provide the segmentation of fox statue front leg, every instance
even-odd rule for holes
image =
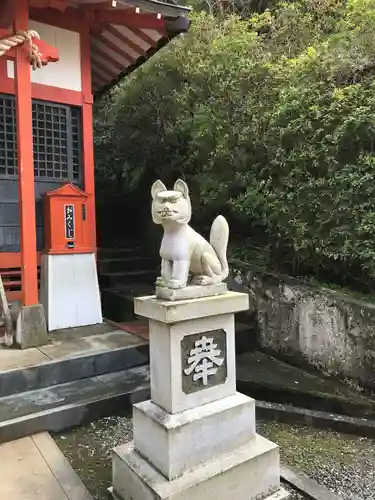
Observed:
[[[184,288],[187,284],[189,269],[189,261],[185,260],[181,260],[171,261],[166,259],[162,259],[161,272],[161,276],[157,278],[156,283],[157,286],[167,287],[175,289]]]
[[[157,278],[156,283],[157,286],[162,286],[166,287],[172,278],[172,262],[166,259],[162,259],[161,266],[161,276]]]
[[[178,289],[186,287],[188,279],[190,262],[187,260],[177,260],[173,262],[172,280],[169,283],[169,287],[174,289]]]

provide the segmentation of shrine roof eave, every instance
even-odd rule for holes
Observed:
[[[177,17],[181,16],[185,16],[191,12],[191,8],[183,6],[173,3],[162,2],[158,0],[117,0],[119,4],[126,5],[137,7],[152,12],[160,13],[165,16]]]
[[[104,27],[100,34],[91,32],[91,59],[92,89],[95,100],[101,96],[143,64],[179,34],[187,32],[192,22],[187,17],[190,12],[191,8],[156,0],[117,0],[117,4],[120,9],[128,12],[133,9],[148,19],[143,27],[127,25],[126,20],[124,25],[110,23]]]
[[[143,64],[159,50],[178,35],[187,31],[191,23],[188,17],[190,8],[158,0],[118,0],[111,2],[107,0],[30,0],[30,12],[36,15],[37,20],[48,23],[51,16],[64,16],[68,23],[87,17],[90,33],[90,63],[92,90],[95,99]],[[9,26],[14,15],[14,0],[0,0],[0,28],[5,28]]]
[[[110,91],[113,87],[117,85],[134,71],[147,61],[160,50],[179,35],[187,32],[190,28],[191,22],[188,18],[182,17],[177,18],[175,23],[172,22],[169,24],[168,35],[160,38],[155,46],[151,46],[145,53],[144,55],[139,57],[133,64],[127,67],[110,82],[99,89],[93,91],[94,100],[100,99],[105,94]],[[144,2],[148,0],[140,0]]]

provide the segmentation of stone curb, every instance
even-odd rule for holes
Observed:
[[[272,420],[287,423],[294,423],[312,426],[316,428],[327,429],[345,433],[359,435],[364,437],[375,438],[375,421],[362,418],[350,417],[331,413],[295,407],[287,405],[267,402],[256,400],[256,409],[257,419]]]
[[[280,387],[274,385],[252,381],[237,379],[237,387],[239,391],[252,396],[255,399],[265,400],[277,404],[286,404],[292,407],[301,407],[313,410],[317,408],[321,411],[328,413],[339,414],[346,416],[360,419],[365,418],[370,420],[375,419],[375,405],[371,406],[342,397],[338,398],[328,394],[324,395],[317,395],[301,391],[294,387],[290,388]]]
[[[342,500],[340,496],[336,495],[326,488],[320,485],[315,481],[304,474],[296,471],[288,467],[281,465],[280,479],[285,483],[289,484],[292,488],[313,500]],[[111,500],[120,500],[114,491],[112,486],[107,489],[108,499]]]
[[[150,396],[148,383],[140,383],[135,386],[116,391],[108,386],[108,392],[105,393],[106,386],[99,381],[98,386],[104,389],[101,394],[78,402],[63,405],[18,417],[0,422],[0,444],[43,432],[47,431],[54,433],[70,428],[90,422],[115,413],[123,409],[148,398]]]
[[[332,492],[327,488],[318,484],[317,482],[309,477],[303,473],[299,471],[294,470],[284,465],[281,465],[281,470],[280,474],[283,481],[289,484],[294,488],[299,491],[313,500],[342,500],[340,496]]]
[[[63,491],[69,500],[94,500],[89,492],[79,477],[73,469],[48,432],[44,432],[42,433],[33,435],[31,438],[43,458]]]

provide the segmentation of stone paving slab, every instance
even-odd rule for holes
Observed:
[[[62,454],[48,433],[41,434],[21,439],[0,445],[0,498],[15,500],[93,500],[85,487]]]
[[[51,345],[40,347],[39,350],[48,357],[53,360],[69,357],[74,357],[96,352],[115,349],[123,347],[138,345],[142,343],[138,337],[119,329],[108,333],[58,342],[58,341]]]
[[[83,399],[89,399],[97,395],[101,388],[101,383],[97,377],[93,377],[46,388],[5,397],[1,399],[0,406],[0,423],[11,420],[14,418],[19,418],[44,411],[51,410],[62,405],[77,403]]]
[[[0,371],[6,371],[11,370],[17,368],[24,368],[36,365],[45,362],[49,360],[48,356],[36,348],[32,348],[25,350],[18,350],[14,349],[0,348]]]
[[[141,366],[133,369],[110,373],[95,377],[82,379],[67,383],[46,388],[22,393],[2,398],[0,404],[0,426],[5,422],[16,418],[20,418],[37,413],[50,411],[61,406],[72,405],[100,397],[106,394],[126,392],[137,388],[145,382],[149,383],[149,370],[148,366]]]
[[[44,431],[52,431],[56,432],[94,420],[121,410],[149,397],[149,371],[148,366],[139,366],[134,368],[87,379],[80,380],[43,389],[18,394],[14,396],[5,397],[0,400],[0,443],[6,442]]]
[[[108,323],[106,319],[103,323],[99,324],[77,327],[62,329],[54,331],[48,333],[48,337],[50,342],[67,340],[79,338],[83,337],[108,333],[114,330],[111,324]]]
[[[55,339],[51,344],[37,348],[33,348],[25,350],[12,349],[0,347],[0,373],[16,369],[25,368],[42,364],[46,362],[67,358],[71,358],[117,349],[121,347],[132,347],[146,343],[143,339],[117,328],[112,326],[111,331],[94,335],[74,338],[69,337],[64,340]]]

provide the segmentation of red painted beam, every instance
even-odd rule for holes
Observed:
[[[164,19],[158,19],[156,14],[140,14],[130,13],[126,11],[113,9],[109,10],[103,10],[95,11],[94,14],[95,23],[104,24],[125,25],[123,26],[134,27],[144,29],[162,29],[165,25]]]
[[[100,35],[95,37],[95,39],[112,50],[120,56],[129,61],[130,62],[134,62],[136,59],[136,57],[132,56],[126,49],[120,48],[114,43],[108,39],[103,36]],[[139,51],[139,46],[138,49]]]
[[[104,0],[106,1],[98,2],[86,3],[82,5],[82,8],[90,11],[112,9],[110,0]],[[130,10],[134,11],[135,7],[128,7],[130,8],[124,10]]]
[[[33,43],[38,47],[39,52],[41,56],[42,64],[46,65],[51,62],[57,62],[59,59],[59,54],[57,49],[44,41],[43,40],[33,39]],[[17,51],[17,47],[11,49],[5,54],[7,58],[16,59]],[[0,29],[0,38],[6,37],[10,35],[9,31]],[[28,44],[26,44],[20,48],[26,55],[29,49]]]
[[[8,28],[10,27],[12,23],[14,18],[15,0],[2,0],[0,6],[0,28]]]
[[[32,8],[31,6],[30,11],[30,19],[39,22],[52,25],[64,29],[80,32],[85,23],[84,16],[84,12],[80,9],[75,8],[71,7],[67,7],[64,12],[60,13],[55,10],[50,8],[42,9]]]
[[[61,12],[65,11],[68,5],[68,0],[31,0],[31,6],[40,9],[52,8],[57,10]]]
[[[126,36],[118,31],[117,29],[112,26],[108,26],[107,25],[106,30],[107,31],[117,38],[123,43],[125,44],[140,56],[144,55],[144,51],[141,47]]]
[[[95,200],[95,180],[94,163],[93,130],[92,92],[90,48],[90,38],[89,27],[88,25],[82,30],[80,39],[81,49],[81,63],[82,85],[82,92],[84,96],[84,101],[82,107],[82,131],[83,171],[84,189],[89,196],[86,203],[87,207],[87,221],[86,230],[88,233],[86,236],[90,242],[90,244],[96,251],[96,223]]]
[[[116,78],[117,74],[118,74],[116,68],[106,66],[101,62],[96,59],[92,59],[92,65],[93,69],[99,69],[106,78],[108,78],[108,81],[111,81]]]
[[[6,29],[0,28],[0,38],[3,38],[11,35],[10,31],[8,30],[10,29]]]
[[[95,54],[96,54],[105,61],[107,61],[111,66],[115,68],[120,72],[125,71],[123,70],[127,67],[125,66],[130,64],[131,63],[127,59],[122,56],[125,60],[126,61],[122,64],[116,59],[114,58],[104,50],[101,48],[91,44],[91,48],[92,60],[95,60]]]
[[[38,304],[37,252],[36,245],[36,225],[34,179],[33,141],[32,122],[32,115],[31,82],[29,62],[19,48],[17,55],[15,65],[16,106],[18,165],[18,179],[20,222],[22,292],[24,305]],[[15,5],[14,31],[27,30],[29,21],[29,0],[16,0]]]
[[[155,40],[148,35],[148,34],[144,32],[140,29],[136,27],[132,28],[133,33],[142,40],[149,45],[153,46],[151,47],[156,47],[158,42],[159,41]]]

